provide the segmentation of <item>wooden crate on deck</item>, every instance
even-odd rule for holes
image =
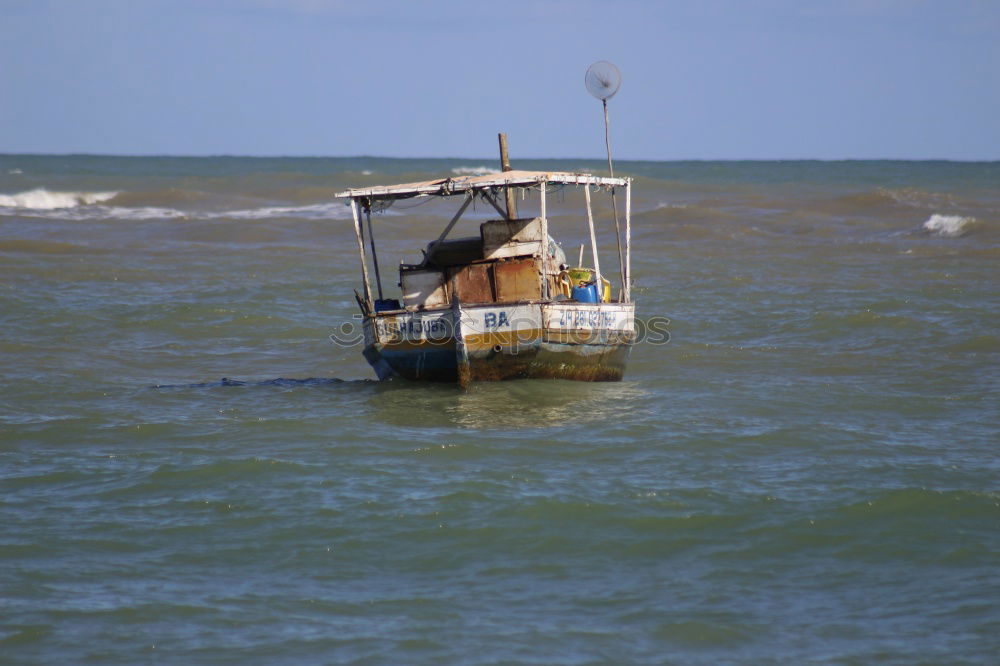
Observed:
[[[453,295],[457,295],[461,303],[490,303],[495,301],[494,280],[492,265],[488,263],[476,263],[449,269],[449,286]]]
[[[493,265],[497,302],[512,302],[530,300],[537,300],[541,299],[540,262],[535,256],[497,261]]]

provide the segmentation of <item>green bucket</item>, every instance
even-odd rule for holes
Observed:
[[[594,273],[592,269],[579,267],[566,269],[573,287],[578,286],[584,283],[591,282],[594,278]]]

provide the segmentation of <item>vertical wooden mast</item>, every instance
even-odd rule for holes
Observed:
[[[509,159],[507,137],[505,133],[498,133],[500,151],[501,167],[503,172],[507,172],[512,170]],[[512,220],[517,218],[517,212],[515,199],[512,187],[505,187],[507,218]]]

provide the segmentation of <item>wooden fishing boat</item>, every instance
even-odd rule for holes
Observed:
[[[363,293],[355,292],[363,316],[364,355],[380,379],[400,377],[412,380],[455,382],[464,389],[470,382],[519,378],[560,378],[589,381],[621,381],[636,333],[630,271],[630,219],[631,179],[574,173],[509,170],[493,174],[445,178],[415,183],[350,189],[335,196],[350,200],[363,278]],[[417,263],[399,264],[400,298],[386,298],[373,233],[372,217],[398,201],[417,197],[455,198],[460,202],[456,213]],[[550,236],[546,193],[564,187],[583,189],[593,266],[569,266],[562,250]],[[590,191],[625,192],[624,235],[615,216],[621,282],[615,289],[600,269]],[[499,217],[480,223],[476,237],[449,239],[450,234],[474,200],[481,200],[496,210]],[[539,215],[525,218],[517,217],[515,194],[539,196]],[[378,297],[373,294],[368,261],[373,265]],[[506,211],[499,200],[506,198]]]

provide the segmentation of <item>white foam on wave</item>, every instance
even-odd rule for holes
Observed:
[[[120,192],[116,191],[94,192],[70,191],[52,191],[42,188],[37,188],[32,190],[14,194],[0,194],[0,214],[68,220],[121,219],[150,219],[183,217],[185,213],[173,209],[152,207],[131,208],[127,207],[101,205],[117,196]]]
[[[252,209],[236,210],[197,215],[197,217],[212,219],[220,218],[241,219],[262,219],[288,217],[310,219],[348,218],[348,211],[342,202],[301,206],[279,207],[268,207]]]
[[[93,205],[70,208],[44,209],[28,209],[7,207],[0,205],[0,215],[14,215],[23,217],[78,221],[119,219],[126,220],[168,219],[188,217],[186,213],[175,209],[155,207],[126,207]]]
[[[501,173],[501,169],[485,166],[484,164],[479,166],[463,166],[452,168],[451,172],[456,175],[480,175]]]
[[[928,231],[939,236],[954,237],[962,235],[970,224],[975,223],[975,218],[950,215],[933,214],[928,220],[923,223],[923,228]]]
[[[10,195],[0,193],[0,206],[17,209],[42,210],[50,210],[72,208],[97,204],[105,202],[120,194],[116,191],[104,192],[70,192],[50,191],[43,188],[37,188],[32,190]]]
[[[0,194],[0,215],[7,215],[65,220],[100,220],[104,219],[137,220],[170,219],[182,218],[191,219],[234,219],[255,220],[276,218],[327,219],[342,219],[350,216],[349,209],[341,202],[333,202],[299,206],[278,206],[222,211],[184,211],[172,208],[149,206],[130,207],[109,205],[102,205],[121,193],[116,191],[100,192],[84,192],[50,191],[42,188],[13,194]]]
[[[216,212],[198,211],[183,211],[171,208],[156,207],[86,206],[71,208],[43,209],[16,208],[4,206],[0,203],[0,216],[5,214],[39,218],[80,221],[95,220],[148,220],[163,219],[216,220],[226,219],[249,220],[261,220],[277,218],[320,219],[345,219],[350,217],[349,211],[342,203],[320,204],[295,207],[269,207]]]
[[[948,193],[942,193],[922,190],[915,188],[877,188],[877,192],[882,195],[888,197],[898,204],[913,208],[931,209],[956,205],[953,196]]]
[[[136,208],[120,207],[102,207],[105,212],[103,216],[112,218],[137,220],[178,218],[189,217],[187,213],[175,209],[156,207],[140,207]]]

